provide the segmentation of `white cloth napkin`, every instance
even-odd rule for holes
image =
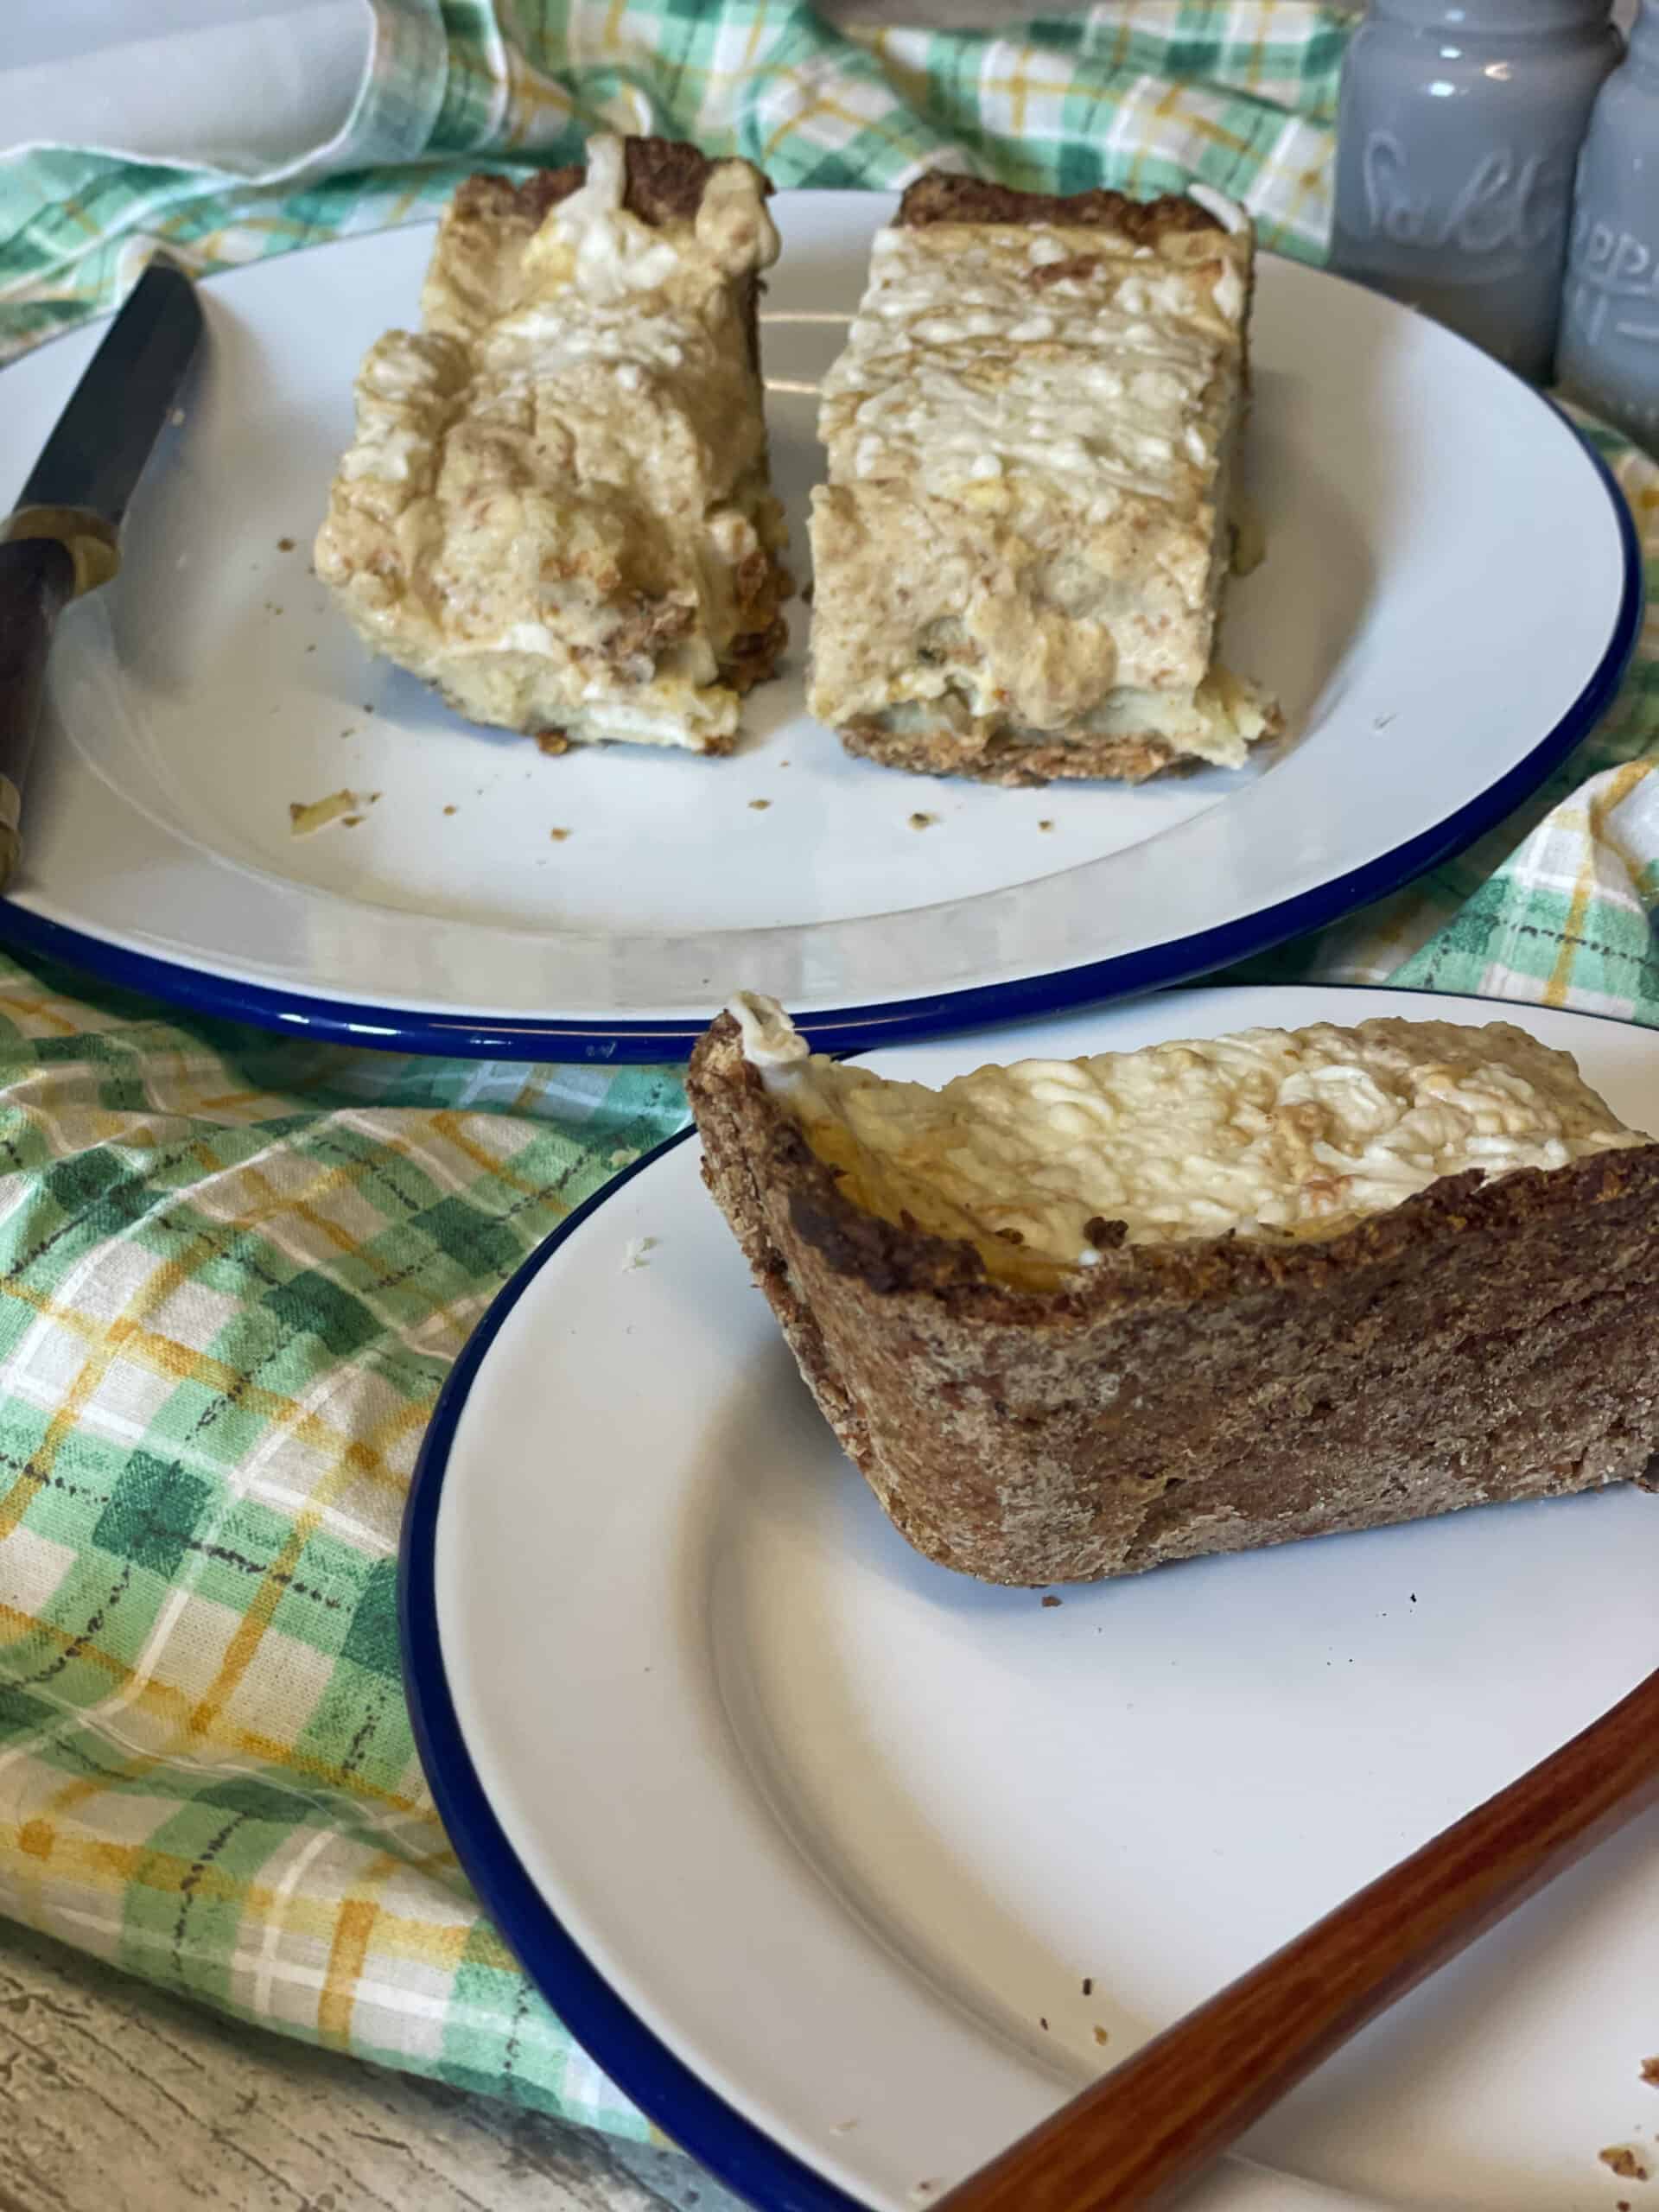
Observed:
[[[0,0],[7,19],[0,42],[0,151],[46,145],[100,149],[148,163],[209,169],[250,181],[271,181],[326,170],[346,130],[372,60],[378,24],[372,0],[53,0],[50,6]]]

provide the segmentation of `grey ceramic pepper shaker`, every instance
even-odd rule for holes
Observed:
[[[1580,164],[1556,374],[1564,389],[1649,448],[1659,448],[1659,0],[1643,0],[1626,61],[1599,94]]]
[[[1619,57],[1620,40],[1610,20],[1611,0],[1373,0],[1345,55],[1340,93],[1332,266],[1433,315],[1524,375],[1540,380],[1548,373],[1554,352],[1576,156],[1598,92]]]

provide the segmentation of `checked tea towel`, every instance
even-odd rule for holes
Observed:
[[[620,2132],[645,2126],[527,1986],[461,1879],[422,1784],[399,1686],[393,1607],[397,1520],[418,1440],[448,1363],[512,1266],[568,1211],[684,1118],[673,1071],[459,1065],[320,1048],[199,1020],[0,957],[0,1910],[170,1988],[294,2034]],[[779,184],[897,186],[931,164],[978,170],[1022,186],[1173,188],[1198,176],[1248,202],[1269,247],[1317,258],[1327,222],[1331,123],[1344,13],[1292,0],[1125,0],[994,35],[830,29],[800,0],[374,0],[368,65],[326,148],[250,176],[52,145],[0,156],[0,358],[113,303],[155,238],[204,270],[429,213],[469,168],[571,158],[593,123],[681,132],[762,161]],[[1659,889],[1659,655],[1649,636],[1613,713],[1538,801],[1476,850],[1343,929],[1256,963],[1253,973],[1429,984],[1659,1020],[1649,918]],[[1605,439],[1650,556],[1659,547],[1659,470]]]

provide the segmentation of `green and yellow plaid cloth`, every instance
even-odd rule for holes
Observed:
[[[0,961],[0,1910],[168,1987],[299,2036],[624,2132],[644,2123],[570,2042],[478,1911],[422,1785],[400,1688],[393,1605],[398,1518],[416,1449],[447,1367],[502,1281],[560,1218],[684,1116],[673,1072],[417,1062],[264,1038]],[[1171,188],[1197,175],[1248,203],[1269,247],[1316,258],[1325,233],[1342,11],[1287,0],[1128,0],[996,35],[831,31],[799,0],[376,1],[373,60],[327,173],[238,179],[52,149],[0,156],[0,353],[15,353],[116,299],[143,243],[159,237],[206,268],[427,214],[473,164],[569,159],[594,123],[677,131],[763,162],[780,185],[898,185],[931,164],[974,168],[1024,186]],[[1542,797],[1477,850],[1344,928],[1255,963],[1255,974],[1418,983],[1659,1020],[1649,914],[1659,888],[1659,664],[1649,639],[1614,712]],[[1659,545],[1659,470],[1605,439],[1651,556]]]

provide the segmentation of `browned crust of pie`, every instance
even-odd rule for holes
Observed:
[[[1129,736],[1029,739],[1000,728],[978,734],[943,725],[936,730],[893,733],[874,721],[855,721],[837,731],[847,751],[883,765],[918,773],[958,776],[1007,786],[1033,786],[1058,779],[1109,778],[1135,784],[1169,769],[1178,758],[1162,740]],[[1202,764],[1181,755],[1178,766],[1189,768]]]
[[[628,137],[624,140],[625,209],[652,226],[695,220],[715,162],[692,143],[657,137]],[[454,196],[450,220],[466,224],[486,223],[508,233],[533,234],[551,208],[573,194],[586,181],[586,164],[575,163],[536,173],[520,182],[494,173],[479,172],[462,181]],[[745,280],[742,302],[750,353],[758,371],[760,359],[758,315],[765,284],[757,274]],[[763,199],[772,196],[775,188],[764,172],[759,172]]]
[[[974,1246],[883,1222],[853,1204],[744,1058],[736,1024],[723,1015],[697,1045],[688,1077],[706,1177],[824,1414],[902,1534],[931,1559],[988,1581],[1030,1586],[1135,1573],[1167,1561],[1635,1479],[1649,1485],[1659,1430],[1659,1143],[1601,1154],[1553,1173],[1522,1171],[1490,1184],[1460,1174],[1329,1241],[1292,1245],[1242,1237],[1130,1247],[1116,1224],[1096,1229],[1100,1263],[1052,1290],[1027,1290],[990,1279]]]
[[[1069,196],[1023,192],[982,180],[952,174],[929,173],[907,187],[894,222],[911,228],[941,223],[1048,226],[1096,228],[1120,232],[1139,245],[1151,245],[1167,235],[1223,228],[1215,217],[1196,201],[1183,195],[1166,195],[1141,201],[1114,189],[1097,188]]]
[[[786,622],[778,615],[766,629],[738,636],[720,664],[720,680],[742,696],[773,673],[787,645],[788,632]],[[776,571],[788,583],[787,571]]]
[[[626,184],[623,205],[636,217],[653,226],[695,219],[715,162],[693,144],[659,137],[628,137],[624,142]],[[580,188],[586,177],[586,164],[575,163],[537,172],[518,183],[498,174],[477,173],[458,186],[455,200],[462,213],[502,221],[518,220],[538,226],[550,209]],[[773,187],[762,176],[763,194],[770,196]]]

